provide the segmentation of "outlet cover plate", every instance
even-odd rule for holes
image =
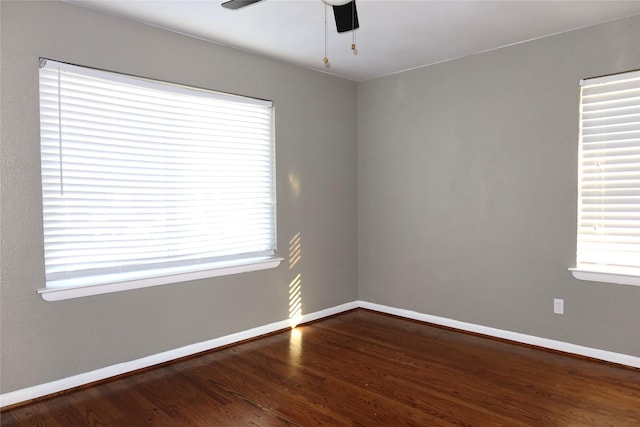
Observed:
[[[564,314],[564,300],[562,299],[554,298],[554,313],[557,314]]]

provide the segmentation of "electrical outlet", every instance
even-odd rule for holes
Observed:
[[[554,301],[554,313],[557,314],[564,314],[564,300],[555,298]]]

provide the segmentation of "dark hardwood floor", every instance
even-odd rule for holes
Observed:
[[[1,426],[325,426],[442,426],[451,425],[486,426],[640,426],[640,370],[570,356],[458,332],[363,310],[356,310],[288,331],[63,394],[2,412]]]

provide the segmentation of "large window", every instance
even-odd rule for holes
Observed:
[[[271,102],[225,94],[65,64],[42,59],[40,72],[41,157],[46,288],[41,290],[45,299],[58,299],[168,283],[275,266],[279,262],[276,256],[273,110]],[[55,292],[61,290],[74,290],[66,296]]]
[[[640,70],[615,75],[583,80],[581,87],[579,161],[579,185],[577,251],[577,265],[573,272],[577,278],[627,284],[640,285]]]

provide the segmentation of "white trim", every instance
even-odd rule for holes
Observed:
[[[517,342],[593,358],[624,365],[640,368],[640,357],[593,348],[545,338],[474,324],[437,316],[430,315],[408,310],[396,308],[378,304],[361,301],[359,301],[359,307],[412,319],[449,327],[461,330],[504,339]]]
[[[112,377],[131,372],[199,353],[290,328],[291,320],[283,320],[203,342],[193,344],[134,360],[122,363],[42,384],[6,393],[0,394],[0,408],[52,394]],[[305,323],[357,308],[359,304],[355,301],[301,316],[298,323]]]
[[[579,280],[599,282],[619,284],[625,285],[640,286],[640,276],[617,274],[608,272],[588,270],[579,268],[569,268],[569,269],[574,277]]]
[[[245,259],[219,263],[219,267],[207,270],[184,273],[122,282],[93,285],[55,288],[42,288],[37,290],[45,301],[56,301],[129,290],[144,288],[201,279],[267,269],[278,267],[283,258],[279,257],[271,257],[267,258]]]
[[[138,359],[80,374],[70,377],[6,393],[0,395],[0,408],[12,405],[87,384],[199,353],[278,331],[291,328],[291,319],[277,322],[206,341],[186,346]],[[297,323],[310,322],[357,308],[362,308],[425,322],[489,336],[579,355],[633,367],[640,368],[640,357],[607,351],[534,336],[450,319],[363,301],[354,301],[301,316]]]

